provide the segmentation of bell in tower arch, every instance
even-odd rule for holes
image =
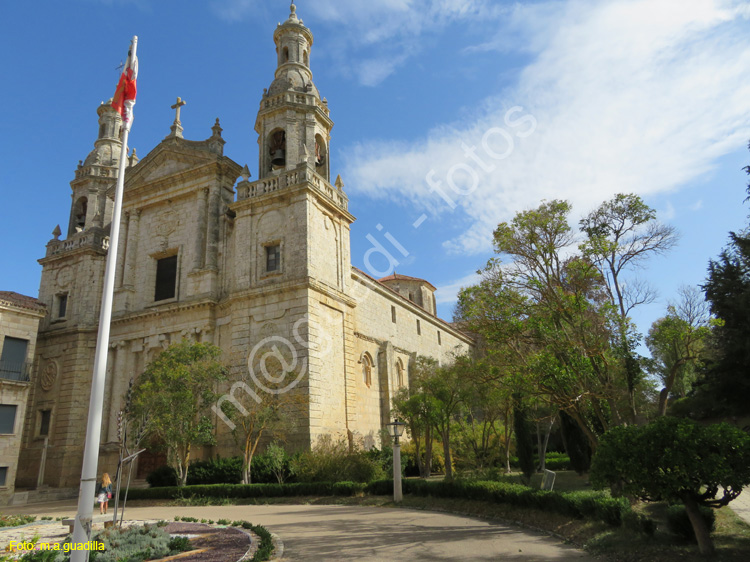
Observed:
[[[269,151],[271,159],[271,164],[272,168],[284,167],[286,164],[286,138],[285,131],[281,130],[272,133],[269,145]]]

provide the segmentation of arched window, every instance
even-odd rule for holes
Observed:
[[[285,63],[289,61],[289,51],[288,47],[284,47],[282,51],[282,63]]]
[[[99,132],[99,138],[103,138],[105,136],[106,132],[106,125],[105,123],[101,123],[100,125]]]
[[[372,383],[372,375],[373,361],[368,352],[363,352],[361,359],[363,379],[364,383],[369,387]]]
[[[309,59],[308,52],[305,50],[303,53],[303,62],[305,66],[309,66]]]
[[[401,359],[398,359],[396,363],[397,388],[403,387],[405,382],[404,377],[404,367]]]

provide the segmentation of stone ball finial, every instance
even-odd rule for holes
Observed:
[[[291,15],[296,13],[296,7],[293,1],[290,6]]]

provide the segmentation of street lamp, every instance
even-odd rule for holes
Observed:
[[[388,431],[394,441],[393,452],[393,467],[394,489],[394,502],[401,502],[403,498],[402,492],[401,475],[401,458],[399,438],[402,436],[405,428],[405,424],[397,419],[387,425]]]

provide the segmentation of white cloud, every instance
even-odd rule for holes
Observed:
[[[583,214],[617,192],[633,192],[646,196],[675,189],[708,171],[720,155],[744,145],[750,134],[750,36],[747,32],[750,4],[727,1],[651,1],[591,3],[574,1],[548,5],[557,17],[534,21],[543,6],[516,6],[511,22],[517,33],[526,33],[537,55],[520,74],[516,83],[499,97],[490,97],[472,121],[456,126],[439,126],[412,143],[382,141],[359,145],[346,154],[348,185],[368,195],[401,201],[432,214],[462,211],[471,224],[467,231],[443,244],[449,251],[482,252],[490,249],[489,234],[499,221],[510,219],[516,211],[536,206],[542,199],[565,198],[572,202],[576,213]],[[515,146],[505,160],[492,160],[482,145],[483,134],[501,129],[509,133]],[[533,134],[523,139],[519,133],[529,130],[525,124],[510,126],[505,120],[507,108],[517,104],[525,109],[511,117],[515,120],[531,113],[539,124]],[[450,179],[467,192],[475,179],[455,166],[470,164],[478,176],[478,187],[469,195],[459,195],[446,186]],[[475,147],[485,164],[478,164],[465,154],[461,144]],[[502,136],[493,134],[488,145],[496,152],[504,151]],[[424,178],[430,171],[444,193],[428,185]],[[489,41],[482,48],[507,48]],[[481,167],[495,165],[489,172]]]
[[[703,208],[703,201],[704,200],[700,199],[691,205],[690,204],[690,209],[693,211],[697,211]]]
[[[457,302],[457,294],[459,290],[476,284],[481,280],[481,276],[475,272],[442,286],[438,287],[435,293],[436,304],[449,304]]]

